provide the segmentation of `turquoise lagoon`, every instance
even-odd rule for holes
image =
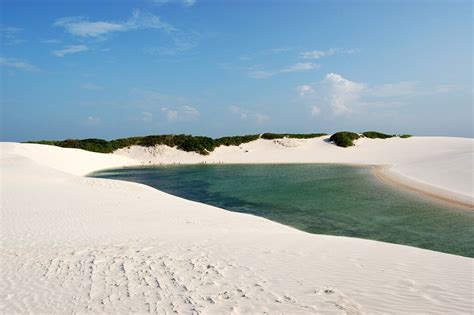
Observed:
[[[108,178],[142,183],[177,196],[223,208],[232,211],[247,213],[263,217],[311,233],[356,237],[407,245],[464,256],[474,257],[474,211],[432,201],[415,194],[405,192],[383,183],[372,174],[370,167],[326,164],[276,164],[274,165],[205,165],[128,168],[102,171],[94,173],[92,177]]]

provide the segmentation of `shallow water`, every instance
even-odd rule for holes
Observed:
[[[454,206],[436,203],[411,193],[404,192],[383,183],[373,176],[369,167],[319,164],[296,164],[291,165],[204,165],[131,168],[101,171],[90,175],[94,177],[117,179],[142,183],[177,196],[234,211],[248,213],[260,216],[312,233],[357,237],[407,245],[470,257],[474,257],[474,212]]]

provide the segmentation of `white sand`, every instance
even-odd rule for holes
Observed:
[[[139,148],[131,148],[129,153],[103,155],[79,150],[28,144],[1,143],[1,156],[0,313],[69,313],[73,312],[116,313],[138,312],[173,313],[272,313],[302,314],[306,313],[341,314],[376,313],[471,314],[473,305],[473,259],[409,247],[359,239],[307,234],[258,217],[231,212],[178,198],[139,184],[78,176],[98,169],[138,164],[137,157],[143,162],[201,162],[201,156],[161,147],[148,153]],[[277,143],[261,140],[234,148],[220,148],[204,159],[209,162],[335,162],[391,165],[393,172],[472,199],[472,162],[473,140],[452,138],[411,138],[413,139],[360,140],[355,148],[343,149],[327,144],[320,139]]]

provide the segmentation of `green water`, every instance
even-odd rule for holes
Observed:
[[[260,216],[312,233],[337,235],[364,238],[407,245],[470,257],[474,257],[474,212],[453,206],[442,205],[413,194],[404,192],[382,183],[371,174],[369,167],[339,165],[305,164],[303,165],[217,165],[175,166],[119,169],[99,172],[91,176],[96,177],[117,179],[142,183],[177,196],[234,211],[248,213]]]

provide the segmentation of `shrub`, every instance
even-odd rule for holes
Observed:
[[[391,135],[390,135],[374,131],[367,131],[363,133],[363,136],[369,138],[373,139],[377,138],[384,139],[390,138],[395,136]]]
[[[254,135],[230,137],[215,139],[209,137],[186,135],[182,134],[180,135],[153,135],[141,137],[134,137],[118,139],[109,141],[101,139],[85,139],[81,140],[73,139],[69,139],[61,141],[30,141],[30,143],[46,144],[69,148],[76,148],[94,152],[106,153],[110,153],[116,150],[134,145],[149,147],[157,145],[165,145],[179,149],[188,152],[195,152],[203,155],[207,155],[220,145],[238,145],[258,139],[260,135]]]
[[[302,134],[283,134],[269,133],[265,133],[261,135],[262,140],[263,139],[272,140],[274,139],[289,138],[303,139],[307,139],[319,137],[326,135],[328,135],[324,133],[320,133]]]
[[[401,138],[409,138],[413,136],[409,134],[404,134],[399,136]]]
[[[259,139],[259,135],[245,135],[243,136],[237,136],[225,137],[219,138],[214,140],[215,144],[215,148],[221,145],[229,146],[233,146],[231,145],[237,146],[243,143],[245,143],[253,141]]]
[[[358,139],[361,137],[356,133],[345,131],[341,132],[338,132],[332,135],[329,140],[333,142],[338,146],[343,147],[347,147],[352,146],[354,145],[353,141]]]

